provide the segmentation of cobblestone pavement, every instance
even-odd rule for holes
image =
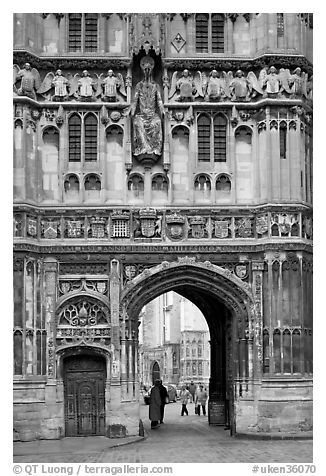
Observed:
[[[37,443],[30,444],[30,450],[21,444],[14,446],[14,462],[55,463],[158,463],[197,463],[201,462],[212,463],[312,463],[312,440],[251,440],[231,438],[229,432],[220,427],[209,427],[207,423],[207,417],[194,415],[194,404],[188,404],[189,416],[181,417],[180,412],[181,405],[177,403],[172,403],[166,406],[165,424],[151,431],[148,416],[148,406],[142,405],[141,414],[146,432],[147,439],[118,447],[107,448],[106,437],[100,437],[73,439],[65,439],[60,441],[44,442],[37,447]]]

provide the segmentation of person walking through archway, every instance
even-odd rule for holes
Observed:
[[[197,388],[197,387],[193,381],[192,379],[191,382],[189,386],[189,391],[191,395],[192,399],[192,402],[195,402],[195,396]]]
[[[205,407],[207,399],[208,398],[207,393],[202,384],[199,387],[199,388],[196,393],[195,400],[195,404],[197,407],[197,408],[196,412],[199,417],[200,415],[200,407],[202,407],[202,411],[204,416],[206,415],[206,409]]]
[[[149,418],[151,421],[151,429],[155,428],[160,427],[159,422],[161,418],[161,407],[160,384],[160,380],[155,380],[154,386],[152,388],[150,392],[149,414]]]
[[[188,416],[187,404],[191,396],[190,392],[187,390],[185,385],[183,385],[180,394],[180,401],[182,405],[181,414],[181,416],[184,416],[184,413]]]
[[[163,424],[165,404],[169,402],[169,399],[168,392],[165,386],[163,384],[161,379],[159,389],[160,389],[161,405],[160,409],[161,413],[160,418],[160,423]]]

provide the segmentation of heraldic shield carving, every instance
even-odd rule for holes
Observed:
[[[166,232],[168,237],[172,240],[179,240],[183,238],[185,233],[185,217],[182,216],[175,213],[172,215],[167,215],[166,218]]]

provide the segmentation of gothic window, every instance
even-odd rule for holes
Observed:
[[[301,331],[298,329],[294,329],[292,335],[292,353],[293,369],[293,373],[300,373],[301,371]]]
[[[144,194],[144,181],[142,177],[138,174],[134,174],[129,178],[128,183],[128,190],[133,198],[143,198]]]
[[[97,119],[93,114],[90,114],[85,117],[84,123],[85,151],[85,161],[97,161]]]
[[[79,13],[74,14],[69,14],[69,21],[68,48],[70,52],[92,52],[97,51],[98,31],[98,14],[88,13],[83,14]]]
[[[219,192],[228,194],[231,190],[231,182],[229,177],[225,174],[221,174],[217,177],[216,184],[216,191]]]
[[[226,161],[226,142],[227,122],[224,116],[218,115],[214,117],[214,162],[222,162]]]
[[[69,119],[69,162],[77,162],[81,161],[81,119],[79,115],[73,114]]]
[[[283,373],[291,373],[291,333],[289,329],[285,329],[283,332]]]
[[[203,373],[202,362],[199,362],[198,365],[198,375],[202,375]]]
[[[64,186],[65,198],[68,200],[77,200],[79,197],[79,181],[78,177],[74,174],[67,175],[64,181]]]
[[[197,122],[198,134],[198,161],[203,162],[210,162],[210,146],[211,138],[210,140],[211,130],[211,122],[210,118],[206,115],[200,115]]]
[[[206,53],[210,52],[215,53],[224,53],[224,15],[216,13],[212,14],[198,13],[196,16],[196,53]]]
[[[186,375],[189,376],[190,376],[190,362],[187,362],[186,367]]]
[[[202,356],[202,346],[200,345],[198,345],[198,357],[201,358]]]
[[[168,181],[166,177],[160,174],[157,174],[152,180],[152,190],[154,191],[167,192],[168,188]]]
[[[196,348],[192,348],[192,357],[196,357]]]
[[[86,176],[85,181],[85,190],[88,191],[100,191],[101,189],[101,182],[100,177],[94,174],[90,174]]]
[[[224,18],[223,14],[220,14],[216,13],[211,15],[212,35],[211,34],[212,42],[212,52],[215,53],[223,53],[224,51]]]
[[[190,355],[190,351],[189,347],[186,347],[186,357],[189,357]]]
[[[215,117],[204,114],[200,114],[197,119],[198,150],[198,162],[225,162],[227,157],[227,120],[223,115],[219,114],[215,115]]]
[[[207,53],[208,51],[208,34],[209,18],[209,14],[201,14],[201,13],[196,15],[196,52],[203,53]]]
[[[286,159],[287,153],[287,124],[283,121],[282,123],[281,121],[279,128],[280,148],[280,158],[282,159]]]
[[[210,179],[207,175],[203,174],[202,174],[200,175],[199,175],[195,178],[194,187],[196,191],[206,192],[211,190],[211,183]]]
[[[23,334],[21,330],[16,330],[14,333],[14,339],[13,343],[14,349],[14,374],[17,375],[22,375],[23,373],[23,345],[22,341],[23,337]]]

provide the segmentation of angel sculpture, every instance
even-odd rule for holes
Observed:
[[[18,65],[14,65],[13,70],[14,75],[13,77],[14,91],[18,93],[18,95],[22,96],[26,96],[35,100],[36,98],[36,92],[40,86],[40,77],[39,73],[35,68],[31,68],[30,63],[25,63],[24,67],[21,70]],[[20,87],[17,91],[15,84],[21,79]]]
[[[173,74],[171,84],[171,88],[169,96],[170,100],[177,93],[176,100],[181,102],[188,101],[193,101],[194,98],[199,97],[204,97],[203,88],[205,85],[205,75],[198,71],[194,79],[187,69],[182,72],[182,76],[178,79],[178,73],[176,70]]]
[[[221,73],[214,69],[210,73],[206,88],[205,100],[218,101],[226,97],[230,97],[230,93],[227,80],[227,75],[224,71],[221,78]]]
[[[92,78],[87,70],[84,70],[81,77],[78,73],[73,76],[70,81],[70,89],[69,96],[72,96],[83,101],[91,101],[95,98],[93,94],[97,87],[98,81]]]
[[[261,85],[262,87],[266,86],[266,91],[267,95],[270,94],[278,94],[280,90],[280,78],[275,67],[271,66],[268,72],[268,74],[265,69],[261,70],[265,72],[264,77]],[[260,75],[259,77],[259,81],[260,81],[262,73],[262,71]]]
[[[307,99],[307,92],[306,87],[308,78],[308,74],[303,72],[301,72],[301,68],[297,67],[292,74],[289,79],[289,84],[292,86],[291,89],[292,94],[296,96],[305,96]]]
[[[59,68],[54,75],[52,72],[47,73],[40,87],[37,92],[45,96],[51,92],[54,87],[54,95],[50,96],[52,101],[63,101],[68,100],[69,96],[68,88],[70,90],[70,81],[66,77],[62,75],[62,72]]]
[[[113,71],[114,70],[109,69],[107,75],[103,80],[102,77],[104,75],[100,75],[99,80],[100,93],[103,101],[114,102],[118,101],[118,93],[123,96],[124,99],[126,99],[126,92],[124,83],[122,75],[119,72],[116,76]],[[97,91],[96,96],[99,95]]]
[[[237,70],[235,77],[231,81],[229,85],[231,96],[231,100],[234,101],[240,100],[241,101],[249,101],[250,97],[255,97],[257,93],[264,94],[262,89],[258,82],[256,75],[251,70],[245,78],[242,70]],[[229,76],[232,76],[232,73],[229,73]]]

